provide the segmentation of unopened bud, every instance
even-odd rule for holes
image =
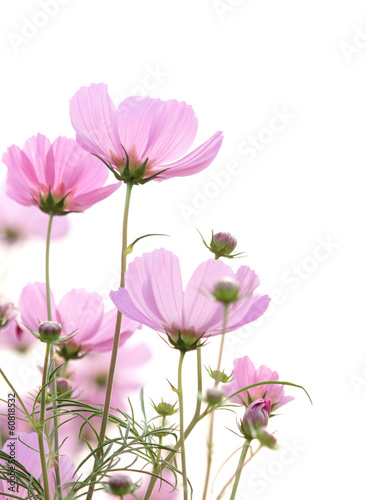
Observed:
[[[214,405],[220,403],[220,402],[223,398],[225,394],[223,390],[222,389],[214,388],[208,388],[206,392],[206,401],[210,404]]]
[[[221,279],[215,286],[212,294],[215,299],[227,305],[231,303],[235,302],[239,299],[238,295],[240,287],[239,283],[234,279],[230,277],[226,277]]]
[[[263,445],[271,449],[278,449],[277,439],[265,429],[261,428],[256,431],[256,437],[260,442]]]
[[[261,399],[255,401],[248,406],[245,412],[241,425],[240,429],[244,436],[248,439],[252,439],[257,437],[257,433],[258,429],[264,429],[267,427],[270,413],[271,409],[271,401],[267,398]]]
[[[59,338],[61,334],[61,331],[62,327],[59,323],[51,321],[47,321],[40,324],[38,329],[39,335],[42,341],[49,342],[56,342]]]
[[[157,413],[161,416],[165,417],[166,416],[170,416],[177,412],[177,409],[175,408],[175,404],[173,405],[168,403],[162,402],[157,405],[154,405],[154,408]]]
[[[61,396],[67,397],[71,396],[71,395],[73,388],[71,384],[68,379],[64,378],[57,378],[56,380],[57,390],[57,394]]]
[[[210,247],[211,251],[219,256],[226,256],[231,254],[237,245],[237,240],[230,233],[226,232],[220,232],[213,235],[212,238]]]
[[[123,474],[117,474],[109,478],[108,484],[110,492],[114,494],[122,497],[122,496],[130,493],[132,489],[133,485],[131,478],[127,475]]]

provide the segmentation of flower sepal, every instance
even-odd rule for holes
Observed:
[[[64,211],[65,205],[65,201],[70,192],[68,193],[60,199],[54,198],[51,192],[51,188],[49,188],[48,194],[46,198],[43,197],[41,191],[39,194],[39,201],[34,198],[34,199],[39,207],[44,213],[56,215],[65,215],[71,211]]]
[[[204,342],[202,342],[202,335],[198,337],[198,338],[188,332],[182,332],[179,330],[173,334],[168,332],[168,339],[171,345],[175,348],[183,352],[186,352],[196,350],[204,345]]]

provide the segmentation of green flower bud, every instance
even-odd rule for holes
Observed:
[[[131,479],[128,475],[124,474],[116,474],[108,479],[108,484],[110,493],[123,497],[123,495],[130,494],[134,486]]]
[[[56,378],[57,394],[66,398],[67,398],[71,396],[73,388],[69,380],[65,378]]]
[[[48,321],[41,323],[39,326],[38,332],[41,340],[45,342],[51,342],[49,343],[57,342],[60,337],[61,333],[62,327],[59,323],[52,321]]]
[[[223,390],[218,388],[208,388],[206,392],[206,400],[209,404],[214,405],[220,403],[223,398],[225,394]]]
[[[234,279],[230,277],[222,278],[215,286],[212,294],[215,299],[227,305],[231,303],[235,302],[240,299],[238,296],[240,287],[239,283]]]

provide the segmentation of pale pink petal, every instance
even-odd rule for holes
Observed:
[[[83,211],[90,207],[96,203],[106,198],[115,192],[121,185],[121,183],[116,183],[111,185],[110,185],[93,190],[86,193],[82,194],[76,196],[71,199],[67,206],[68,210],[73,211]]]
[[[40,323],[48,320],[47,310],[46,287],[44,283],[35,282],[37,283],[29,284],[23,288],[19,298],[19,308],[21,316],[21,322],[38,333],[39,322]],[[60,323],[60,317],[56,308],[52,292],[51,293],[51,302],[52,320]]]
[[[149,97],[132,96],[125,99],[118,107],[117,112],[118,126],[120,141],[128,153],[134,145],[141,158],[139,159],[145,162],[146,158],[142,156],[146,149],[147,142],[149,137],[150,129],[153,120],[158,111],[164,104],[160,99],[152,99]]]
[[[222,304],[212,300],[208,297],[217,282],[224,277],[235,277],[232,269],[220,260],[215,260],[211,259],[200,264],[192,275],[186,287],[184,295],[184,306],[183,321],[185,329],[193,327],[198,332],[206,331],[208,329],[212,329],[222,324],[223,316],[223,308]]]
[[[53,143],[52,148],[54,152],[57,175],[57,183],[64,183],[66,192],[71,189],[75,189],[77,193],[82,192],[86,192],[104,184],[108,177],[109,173],[108,169],[102,164],[99,159],[91,155],[75,142],[74,140],[63,137],[59,137]]]
[[[134,304],[127,290],[123,288],[119,288],[119,291],[110,291],[110,297],[112,301],[120,312],[124,315],[135,321],[140,322],[149,327],[155,330],[163,332],[164,328],[158,323],[142,313],[138,307]]]
[[[192,175],[201,171],[211,164],[216,157],[220,149],[223,139],[222,132],[216,132],[211,138],[192,152],[180,159],[172,163],[157,166],[152,169],[151,173],[154,173],[166,169],[166,171],[158,176],[156,180],[162,180],[176,177]]]
[[[29,189],[39,190],[39,183],[33,166],[24,152],[16,146],[11,146],[3,156],[3,162],[8,166],[6,186],[7,195],[19,203],[26,205],[30,205],[35,204]]]
[[[77,141],[82,147],[99,156],[112,162],[112,157],[120,158],[124,158],[124,154],[120,142],[118,134],[117,115],[115,107],[107,92],[107,86],[102,83],[98,84],[93,84],[89,87],[82,87],[72,98],[70,102],[70,116],[72,124],[76,132]]]
[[[63,322],[63,332],[67,335],[75,331],[75,337],[71,340],[78,345],[84,345],[95,335],[99,328],[102,321],[104,305],[101,296],[96,293],[90,293],[83,289],[74,289],[66,294],[61,300],[58,307],[59,312]]]
[[[165,101],[152,120],[148,139],[145,150],[142,154],[143,157],[152,160],[156,159],[157,163],[161,164],[178,158],[186,152],[192,145],[197,132],[198,125],[198,121],[191,106],[188,105],[184,102],[179,102],[175,100]]]
[[[154,252],[155,261],[153,269],[151,268],[142,290],[143,297],[147,305],[162,324],[166,324],[170,326],[182,324],[183,291],[180,265],[177,257],[173,253],[169,252],[164,249],[161,249]]]
[[[115,330],[117,311],[115,309],[103,314],[103,318],[97,333],[91,340],[91,345],[94,352],[101,352],[110,351],[112,348]],[[141,329],[141,324],[123,316],[121,330],[119,346],[122,346],[132,335],[136,329]]]
[[[53,187],[54,179],[54,162],[50,140],[41,134],[37,134],[26,141],[23,150],[32,164],[34,168],[38,181],[46,187]]]

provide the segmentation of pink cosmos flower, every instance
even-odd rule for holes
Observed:
[[[46,236],[49,216],[35,207],[25,207],[14,201],[6,195],[4,186],[0,186],[0,242],[4,242],[10,244],[25,240],[33,236],[45,238]],[[53,223],[51,237],[54,239],[63,237],[67,232],[69,227],[68,220],[64,217],[58,217]]]
[[[228,397],[243,388],[252,384],[267,381],[278,381],[279,377],[278,373],[273,371],[263,364],[256,370],[248,356],[234,360],[233,377],[232,381],[224,386],[225,393]],[[268,398],[271,403],[272,411],[295,399],[291,396],[285,396],[283,385],[269,384],[267,385],[257,386],[241,393],[231,399],[232,401],[247,406],[254,401],[263,398]]]
[[[75,331],[75,335],[62,349],[62,354],[71,359],[76,357],[79,353],[92,351],[97,352],[111,351],[117,312],[114,310],[104,313],[103,299],[99,294],[87,292],[83,289],[74,289],[66,294],[56,306],[52,293],[51,297],[52,319],[63,325],[62,335],[66,336]],[[46,292],[45,284],[41,283],[28,284],[22,291],[19,300],[19,307],[22,323],[37,332],[38,330],[39,322],[47,321]],[[120,346],[133,334],[136,329],[140,329],[141,325],[127,318],[123,318],[122,323],[120,341]]]
[[[23,150],[13,144],[3,156],[3,162],[8,166],[7,185],[7,194],[21,205],[37,205],[44,211],[48,213],[52,210],[56,215],[62,215],[71,211],[81,212],[110,195],[119,187],[119,183],[103,187],[108,177],[108,171],[100,168],[99,160],[92,157],[73,140],[62,137],[57,138],[52,144],[49,139],[40,134],[26,141]]]
[[[240,286],[239,295],[243,299],[229,306],[228,318],[226,331],[231,332],[261,316],[266,310],[270,300],[268,296],[261,296],[253,292],[259,286],[259,279],[249,267],[242,265],[236,273],[220,260],[209,260],[200,264],[193,274],[184,292],[179,261],[174,254],[162,248],[134,259],[126,273],[126,288],[110,293],[110,297],[118,309],[125,315],[148,326],[153,329],[167,334],[173,345],[186,349],[195,348],[200,338],[221,334],[222,328],[224,307],[222,303],[210,299],[207,292],[213,290],[215,284],[224,277],[234,278]]]
[[[146,97],[135,96],[126,98],[116,109],[107,91],[107,86],[101,83],[81,88],[72,98],[70,104],[70,118],[76,132],[76,140],[81,146],[107,163],[111,169],[115,169],[117,178],[128,181],[132,178],[141,183],[154,176],[155,180],[162,180],[174,177],[191,175],[199,172],[211,164],[220,149],[222,141],[222,132],[217,132],[206,142],[190,153],[186,154],[193,144],[197,132],[198,122],[191,106],[175,100],[163,101]],[[126,166],[128,171],[123,172]]]
[[[20,463],[28,472],[35,479],[42,484],[42,474],[39,450],[38,435],[34,432],[29,434],[25,433],[16,433],[12,439],[8,439],[4,445],[2,451],[14,457],[16,461]],[[77,480],[75,475],[76,469],[70,458],[64,455],[59,458],[61,481],[63,486],[63,492],[66,497],[71,488],[70,483]],[[53,466],[48,472],[51,494],[54,495],[55,491],[55,472]],[[15,485],[15,494],[19,497],[29,499],[28,490],[24,487]],[[9,493],[9,482],[6,480],[0,480],[0,492]],[[4,467],[8,473],[8,463],[2,460],[0,462],[0,469]],[[45,439],[45,445],[46,453],[48,453],[48,446]]]

